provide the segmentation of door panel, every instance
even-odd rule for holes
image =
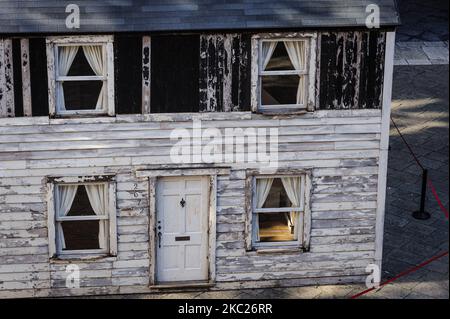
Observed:
[[[157,257],[156,278],[158,282],[188,281],[202,281],[208,279],[208,213],[209,185],[207,177],[170,177],[158,179],[156,194],[157,203],[156,241]]]

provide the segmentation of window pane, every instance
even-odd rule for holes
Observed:
[[[298,213],[265,213],[263,214],[259,214],[258,218],[259,220],[259,234],[260,242],[275,242],[292,241],[296,240],[295,229],[295,221],[297,217]]]
[[[264,71],[292,70],[296,70],[295,69],[290,59],[287,51],[285,46],[283,42],[278,42],[276,47],[273,53],[271,58],[268,63]]]
[[[275,76],[262,76],[262,86],[261,99],[262,105],[268,105],[291,104],[297,104],[297,94],[299,83],[300,76],[296,75],[279,75]]]
[[[96,249],[100,248],[98,236],[99,234],[99,225],[100,221],[67,221],[61,223],[63,229],[64,239],[66,247],[62,250],[77,250]]]
[[[280,178],[275,178],[273,182],[269,193],[263,206],[263,208],[275,208],[292,207],[292,204],[288,197],[288,196],[284,188]]]
[[[86,58],[83,50],[81,46],[79,48],[67,75],[70,76],[94,76],[96,75],[90,66]],[[61,50],[59,56],[61,57]]]
[[[85,188],[83,185],[79,185],[77,189],[77,192],[71,207],[67,215],[68,216],[92,216],[96,215],[91,205]]]
[[[63,83],[64,96],[65,106],[66,110],[94,110],[96,106],[101,90],[103,83],[102,81],[69,81]]]

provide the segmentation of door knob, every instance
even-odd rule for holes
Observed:
[[[162,235],[163,234],[159,231],[157,235],[158,235],[158,247],[161,248]]]
[[[184,207],[186,203],[186,202],[183,197],[182,200],[180,202],[181,207]]]

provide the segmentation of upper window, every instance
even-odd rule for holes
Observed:
[[[302,231],[303,220],[305,209],[305,175],[300,176],[290,176],[264,177],[256,176],[254,182],[254,189],[252,226],[253,232],[252,238],[255,246],[271,246],[278,245],[282,246],[289,245],[301,245],[303,236]]]
[[[49,222],[54,223],[54,238],[49,240],[55,240],[53,256],[55,253],[59,256],[67,255],[92,254],[107,254],[115,251],[115,205],[110,194],[113,190],[109,182],[88,182],[86,183],[58,183],[54,185],[53,198],[52,204],[54,215],[54,220]]]
[[[308,109],[311,104],[311,97],[309,96],[310,84],[314,82],[314,75],[310,68],[312,57],[311,51],[313,37],[293,37],[284,39],[269,37],[264,37],[259,40],[259,66],[258,79],[259,83],[258,108],[261,111],[299,111]]]
[[[113,73],[112,54],[112,39],[109,37],[101,37],[97,39],[93,36],[85,39],[77,37],[72,38],[52,38],[47,41],[54,60],[48,70],[52,70],[49,75],[50,86],[55,91],[50,98],[50,105],[56,115],[114,115],[114,105],[113,98],[109,98],[114,96],[112,78]]]

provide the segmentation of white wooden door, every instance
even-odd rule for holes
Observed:
[[[157,283],[183,281],[204,281],[208,279],[208,215],[209,181],[208,177],[195,176],[193,177],[174,177],[162,178],[158,180],[156,194],[157,215],[156,224],[156,243],[157,257],[156,278]]]

